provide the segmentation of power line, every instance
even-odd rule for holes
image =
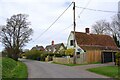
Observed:
[[[74,25],[72,24],[67,27],[63,29],[63,31],[71,27],[72,26]]]
[[[60,18],[68,9],[72,4],[72,2],[62,13],[50,26],[37,37],[33,42],[40,38],[43,34],[49,30]]]
[[[76,8],[87,9],[85,10],[97,11],[102,12],[115,13],[119,13],[115,11],[102,10],[97,9],[93,9],[89,8],[81,7],[76,6]]]
[[[90,4],[91,0],[89,0],[85,6],[86,7]],[[63,31],[71,27],[73,24],[71,24],[71,25],[64,29],[63,30]],[[83,8],[79,15],[81,15],[83,13],[84,9]],[[73,2],[74,2],[74,1],[73,0]],[[76,7],[76,6],[75,5],[75,7]],[[79,16],[78,15],[78,17],[79,17]],[[76,20],[76,19],[75,18],[75,20]]]
[[[85,6],[85,8],[90,4],[91,0],[89,0]],[[80,17],[80,16],[84,11],[86,9],[83,8],[78,17]]]

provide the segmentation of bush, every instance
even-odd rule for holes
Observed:
[[[54,54],[56,58],[57,57],[62,57],[67,55],[64,54]]]
[[[47,58],[48,53],[43,51],[35,50],[29,50],[31,51],[27,51],[25,54],[26,58],[29,59],[36,60],[45,61],[46,56]],[[54,54],[49,54],[51,56]]]
[[[26,54],[23,54],[27,57],[25,58],[35,60],[45,61],[45,59],[48,55],[50,58],[51,61],[53,56],[58,57],[66,56],[65,53],[54,53],[42,51],[36,50],[31,50],[24,53]]]
[[[70,48],[71,49],[67,49],[65,52],[65,55],[69,56],[73,56],[74,52],[74,49]]]
[[[55,56],[55,57],[59,57],[66,56],[65,53],[48,53],[46,54],[52,57]]]
[[[116,55],[116,65],[120,65],[119,62],[120,56],[120,52],[118,52],[114,55]]]
[[[40,59],[41,61],[45,61],[45,59],[47,56],[47,54],[43,53],[42,55],[41,53]]]
[[[36,50],[29,50],[31,51],[27,51],[25,54],[26,58],[29,59],[36,60],[41,57],[42,51]]]

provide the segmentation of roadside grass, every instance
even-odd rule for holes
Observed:
[[[99,67],[87,69],[88,71],[92,72],[103,75],[113,78],[118,78],[118,67],[116,66],[106,66],[102,67]]]
[[[2,79],[2,58],[0,56],[0,79]]]
[[[78,66],[82,64],[65,64],[54,62],[51,63],[56,64],[57,64],[69,66]]]
[[[28,76],[27,67],[24,63],[20,62],[17,62],[17,64],[18,64],[12,72],[13,73],[15,74],[13,76],[16,78],[27,78]]]
[[[69,66],[73,67],[71,66],[77,66],[86,65],[90,65],[88,63],[82,64],[71,64],[71,63],[69,64],[65,64],[54,62],[51,63],[63,65]],[[89,63],[92,64],[102,64],[98,62],[93,62],[95,63]]]
[[[13,80],[17,78],[17,79],[21,78],[19,79],[23,80],[28,77],[27,66],[23,63],[19,61],[14,61],[14,60],[10,58],[4,58],[6,57],[2,58],[2,76],[3,80],[5,80],[9,79]]]

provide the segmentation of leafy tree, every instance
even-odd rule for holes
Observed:
[[[8,54],[9,52],[9,57],[13,58],[14,60],[18,60],[18,56],[20,52],[20,50],[21,50],[23,46],[25,46],[26,43],[31,40],[30,37],[30,36],[33,32],[33,31],[30,27],[29,29],[30,22],[27,21],[27,19],[28,15],[24,14],[16,14],[18,15],[13,15],[12,17],[7,19],[7,24],[4,26],[2,26],[1,33],[0,35],[2,40],[2,44],[4,45],[5,49],[7,52]]]

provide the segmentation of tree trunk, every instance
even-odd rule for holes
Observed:
[[[12,54],[12,59],[15,59],[13,60],[18,61],[18,54],[14,53],[16,54]]]

